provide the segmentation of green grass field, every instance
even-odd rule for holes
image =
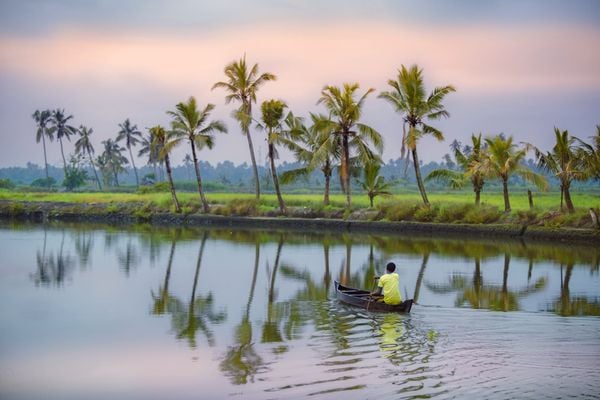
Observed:
[[[169,192],[139,194],[135,193],[62,193],[24,192],[5,190],[0,190],[0,200],[61,202],[74,203],[141,202],[154,204],[161,207],[169,207],[171,203],[171,196]],[[470,192],[433,192],[428,194],[431,204],[440,206],[452,204],[472,204],[475,196]],[[283,194],[284,200],[289,207],[321,207],[323,198],[322,194]],[[536,208],[548,210],[558,209],[560,204],[560,193],[556,192],[534,193],[534,204]],[[254,193],[206,193],[208,201],[213,204],[226,204],[235,199],[241,199],[250,200],[254,198]],[[579,209],[587,209],[593,207],[600,207],[600,194],[580,193],[572,193],[572,197],[575,207]],[[420,193],[409,192],[395,195],[391,197],[376,197],[375,206],[382,203],[399,201],[409,203],[421,203]],[[528,210],[529,206],[526,192],[515,192],[511,194],[510,200],[513,211]],[[482,204],[493,206],[503,209],[503,200],[502,193],[496,192],[484,193],[481,198]],[[177,194],[182,204],[192,204],[199,200],[198,193],[181,192]],[[367,196],[363,194],[355,194],[352,199],[354,208],[368,208],[369,204]],[[261,205],[277,207],[277,200],[275,194],[262,194],[261,199]],[[331,194],[330,199],[332,207],[345,207],[345,196],[341,194]]]

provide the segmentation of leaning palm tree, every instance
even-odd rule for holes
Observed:
[[[527,144],[528,148],[532,148],[538,161],[538,166],[543,169],[554,174],[560,180],[561,196],[561,211],[563,208],[563,198],[566,203],[567,208],[569,212],[574,212],[575,210],[570,194],[570,186],[573,180],[585,180],[588,176],[585,164],[585,160],[577,154],[578,150],[576,143],[577,139],[569,135],[568,130],[562,131],[555,127],[554,130],[556,143],[551,151],[545,153],[531,144]]]
[[[137,125],[132,125],[129,119],[126,119],[123,124],[119,124],[120,131],[118,133],[116,140],[117,143],[124,140],[130,155],[130,159],[132,166],[134,170],[136,180],[136,184],[139,188],[139,180],[136,166],[135,165],[131,148],[140,142],[142,138],[142,133],[137,129]]]
[[[359,122],[362,112],[362,108],[366,97],[375,90],[371,88],[357,100],[354,96],[359,87],[358,83],[351,84],[345,83],[342,88],[334,86],[325,86],[317,103],[324,105],[329,113],[330,119],[320,121],[316,129],[326,132],[331,132],[335,136],[341,137],[337,142],[341,144],[341,167],[340,171],[347,202],[347,208],[351,207],[350,166],[350,149],[353,148],[357,151],[359,159],[364,163],[377,157],[369,147],[368,142],[372,144],[380,155],[383,149],[383,142],[381,136],[374,128]],[[330,154],[330,147],[324,142],[313,161],[320,162],[326,155]]]
[[[80,154],[86,153],[87,154],[98,185],[99,190],[102,190],[102,186],[97,173],[95,165],[93,160],[94,148],[90,140],[90,137],[93,132],[93,128],[88,128],[82,125],[81,125],[78,131],[80,137],[75,143],[75,153]]]
[[[187,139],[191,147],[194,168],[197,180],[198,191],[203,205],[204,212],[208,213],[210,209],[203,190],[201,175],[199,167],[196,149],[200,150],[205,147],[212,149],[214,145],[214,138],[213,134],[216,132],[226,133],[227,129],[223,122],[218,120],[208,121],[209,115],[215,106],[212,104],[207,104],[203,110],[199,110],[195,99],[192,95],[186,103],[181,102],[176,105],[176,110],[167,112],[172,118],[172,132],[174,145],[179,144],[182,140]]]
[[[502,135],[498,135],[492,138],[485,138],[488,150],[486,157],[479,163],[475,163],[472,171],[476,171],[492,178],[498,178],[502,181],[505,212],[510,212],[511,210],[508,188],[508,181],[511,175],[516,175],[520,176],[524,179],[533,183],[541,189],[546,191],[548,184],[544,177],[533,172],[523,165],[522,163],[527,153],[527,149],[517,149],[512,137],[506,138]]]
[[[458,165],[461,170],[459,171],[447,169],[436,169],[429,173],[425,180],[434,180],[446,182],[454,189],[459,189],[463,188],[466,182],[470,181],[475,193],[475,204],[480,205],[480,195],[485,183],[485,177],[482,172],[474,169],[474,166],[481,162],[486,155],[487,150],[485,144],[482,147],[481,133],[477,136],[471,135],[472,146],[464,146],[462,151],[459,144],[453,146],[455,156]]]
[[[320,114],[311,114],[312,126],[308,128],[302,124],[297,127],[300,132],[298,139],[292,142],[290,149],[294,154],[297,160],[304,165],[299,168],[287,171],[281,175],[281,180],[283,184],[289,183],[301,178],[307,178],[315,168],[320,169],[324,176],[324,197],[323,201],[324,205],[329,205],[330,180],[336,163],[340,158],[339,146],[337,142],[338,136],[333,134],[333,131],[320,131],[317,127],[323,124],[318,121],[328,120],[327,116]],[[315,156],[321,147],[323,147],[320,158],[317,160]],[[332,127],[331,123],[326,126]]]
[[[247,138],[253,169],[256,197],[258,200],[260,197],[260,186],[258,172],[253,145],[250,133],[250,127],[252,119],[252,103],[256,103],[256,94],[259,88],[266,82],[276,80],[276,75],[269,73],[265,73],[259,74],[258,64],[254,64],[251,68],[246,63],[245,55],[238,61],[233,61],[225,67],[224,72],[227,80],[218,82],[213,85],[212,89],[219,88],[225,89],[228,93],[225,98],[226,105],[235,100],[240,103],[239,108],[234,112],[234,116],[239,122],[242,132]]]
[[[268,155],[273,182],[276,193],[281,214],[285,214],[286,210],[284,202],[281,194],[278,177],[274,160],[278,155],[276,147],[277,144],[287,144],[287,140],[282,125],[284,111],[287,106],[283,101],[271,99],[262,103],[261,108],[261,119],[262,123],[257,124],[258,129],[267,131]],[[288,116],[291,120],[295,119],[291,111]],[[292,121],[290,125],[295,125]]]
[[[50,135],[55,134],[57,139],[59,140],[62,158],[64,167],[65,175],[66,176],[67,165],[66,160],[64,154],[63,143],[62,139],[65,138],[70,141],[69,137],[77,132],[76,128],[70,125],[68,125],[68,121],[74,117],[71,115],[66,116],[64,109],[57,109],[53,111],[50,118],[50,122],[53,126],[49,130]]]
[[[42,140],[44,154],[46,178],[47,184],[49,181],[48,165],[47,158],[46,147],[45,140],[47,136],[50,141],[53,141],[53,137],[47,126],[50,121],[52,114],[50,110],[43,110],[41,111],[37,110],[33,113],[32,117],[35,121],[37,126],[36,137],[36,142],[38,143]]]
[[[381,166],[379,162],[373,161],[365,163],[364,170],[364,174],[363,179],[360,183],[361,187],[366,191],[370,202],[370,207],[373,208],[373,201],[376,196],[392,196],[391,190],[392,182],[385,182],[385,178],[379,174]]]
[[[171,170],[169,154],[177,143],[173,141],[172,134],[168,132],[161,126],[157,125],[149,129],[152,139],[152,146],[154,151],[158,151],[158,158],[160,161],[164,161],[165,164],[171,191],[173,202],[177,213],[181,213],[181,208],[177,198]]]
[[[425,123],[425,119],[434,120],[449,116],[442,102],[447,94],[455,91],[454,87],[450,85],[435,88],[426,98],[422,71],[416,64],[407,69],[403,64],[398,72],[397,80],[388,80],[388,84],[394,90],[383,92],[378,96],[393,105],[395,110],[403,116],[404,126],[408,125],[408,132],[403,135],[402,142],[402,154],[407,146],[412,155],[416,179],[425,206],[430,206],[421,175],[417,147],[419,140],[424,136],[430,134],[438,140],[443,140],[443,133],[436,128]]]

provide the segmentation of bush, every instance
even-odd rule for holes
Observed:
[[[256,216],[258,213],[258,205],[255,199],[233,199],[224,206],[216,207],[214,209],[214,213],[220,215],[231,216]]]
[[[442,207],[434,221],[444,223],[460,222],[464,219],[465,215],[470,211],[475,208],[475,204],[450,204]]]
[[[160,182],[152,185],[145,186],[141,186],[138,190],[138,193],[143,194],[154,193],[169,192],[170,190],[170,186],[168,182]]]
[[[44,178],[40,178],[33,181],[30,185],[31,187],[38,188],[49,188],[55,186],[57,182],[56,181],[53,177],[49,177],[48,179]]]
[[[9,179],[0,179],[0,188],[9,189],[13,189],[15,186],[15,184]]]
[[[421,222],[430,222],[434,221],[440,209],[436,206],[432,206],[428,207],[423,205],[416,210],[414,214],[414,220]]]
[[[382,213],[384,218],[390,221],[394,221],[411,220],[415,212],[418,208],[417,204],[401,202],[386,202],[379,205],[379,207]]]
[[[498,221],[502,215],[502,214],[497,207],[486,205],[482,205],[478,207],[474,207],[466,213],[463,219],[463,222],[471,224],[475,224],[492,223]]]

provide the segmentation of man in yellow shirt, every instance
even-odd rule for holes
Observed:
[[[396,266],[393,262],[389,262],[386,267],[386,274],[385,274],[379,278],[378,288],[370,294],[380,296],[382,293],[384,303],[392,305],[396,305],[401,303],[402,301],[399,289],[399,275],[395,272]]]

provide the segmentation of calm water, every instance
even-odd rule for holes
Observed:
[[[162,229],[145,227],[122,228],[75,225],[4,225],[0,226],[0,399],[277,399],[312,398],[325,399],[472,398],[600,398],[600,249],[505,241],[436,240],[423,238]],[[371,288],[373,275],[381,273],[388,260],[397,262],[403,296],[417,299],[410,315],[376,314],[344,306],[331,297],[334,278],[355,286]]]

